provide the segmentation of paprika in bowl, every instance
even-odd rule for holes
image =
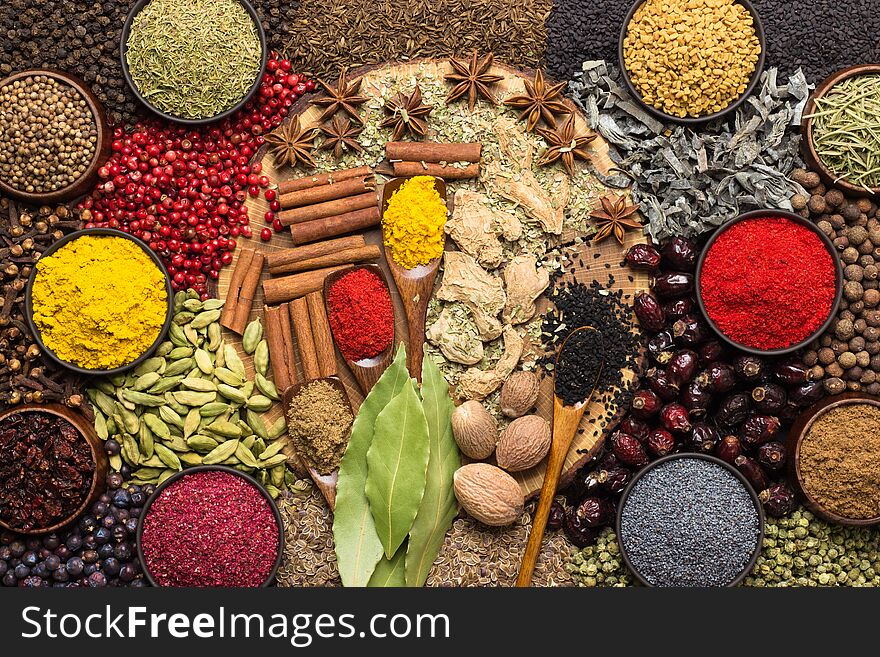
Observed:
[[[724,341],[749,353],[763,355],[779,355],[792,352],[806,345],[827,329],[833,320],[841,300],[843,272],[833,244],[813,223],[795,214],[780,210],[758,210],[743,214],[719,228],[707,242],[698,261],[696,281],[698,304],[708,323]]]

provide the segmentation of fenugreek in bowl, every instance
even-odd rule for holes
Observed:
[[[61,366],[85,375],[111,375],[126,371],[140,363],[153,352],[169,329],[172,317],[172,289],[167,271],[155,253],[141,240],[118,230],[97,228],[74,232],[54,244],[37,261],[25,289],[25,308],[30,329],[43,353]]]
[[[685,124],[702,123],[720,118],[735,110],[754,90],[760,79],[765,60],[766,46],[763,26],[753,5],[747,0],[637,0],[623,21],[618,44],[618,54],[624,82],[635,99],[649,112],[661,120]]]

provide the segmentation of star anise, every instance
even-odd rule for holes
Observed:
[[[314,168],[316,165],[310,153],[314,146],[313,140],[318,129],[314,128],[302,129],[300,125],[300,116],[294,116],[290,121],[282,125],[274,131],[266,135],[265,140],[270,147],[270,151],[279,164],[287,164],[294,168],[300,163]]]
[[[538,166],[549,164],[561,159],[570,176],[575,176],[574,162],[576,158],[589,159],[590,155],[585,147],[596,138],[596,134],[589,134],[577,133],[575,128],[574,115],[570,115],[562,126],[551,130],[545,129],[538,129],[539,134],[548,142],[549,146],[547,150],[537,162]]]
[[[627,206],[626,197],[622,196],[613,199],[606,196],[600,198],[601,210],[594,210],[589,216],[596,221],[596,233],[592,240],[593,243],[598,243],[613,234],[620,244],[624,244],[625,231],[627,227],[638,228],[643,225],[633,216],[637,211],[640,205]]]
[[[362,132],[363,128],[356,126],[352,126],[351,121],[347,118],[342,118],[338,115],[333,117],[332,122],[328,125],[321,126],[321,132],[325,135],[325,139],[321,147],[322,150],[333,150],[334,155],[337,160],[341,158],[344,153],[349,150],[361,152],[364,150],[357,140],[358,135]]]
[[[342,111],[348,114],[352,120],[362,124],[363,122],[356,108],[368,100],[365,96],[358,95],[361,87],[362,78],[358,78],[350,82],[347,81],[347,71],[343,70],[339,77],[335,87],[320,79],[316,82],[322,87],[326,95],[315,99],[311,103],[325,108],[319,120],[323,122],[333,117],[337,112]]]
[[[450,57],[449,62],[455,72],[445,76],[445,80],[456,83],[447,96],[445,101],[448,104],[467,95],[469,110],[473,111],[478,97],[482,96],[494,105],[499,104],[490,90],[489,86],[503,79],[503,76],[488,73],[493,63],[494,57],[491,53],[479,60],[475,50],[467,63]]]
[[[550,128],[556,127],[556,114],[570,114],[571,110],[561,101],[561,91],[567,83],[563,82],[548,86],[545,82],[542,72],[538,70],[533,83],[528,80],[524,80],[526,91],[525,95],[512,96],[504,101],[505,105],[521,109],[519,120],[527,120],[526,131],[532,132],[542,118]]]
[[[427,116],[431,113],[433,108],[422,103],[422,96],[420,88],[417,84],[412,94],[408,96],[402,93],[398,93],[395,99],[387,101],[383,109],[388,115],[381,123],[382,127],[393,127],[393,133],[391,141],[398,141],[407,131],[416,139],[425,137],[427,130]]]

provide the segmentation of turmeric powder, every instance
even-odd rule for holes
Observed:
[[[145,353],[160,335],[168,310],[166,284],[162,271],[139,245],[126,238],[107,235],[84,235],[74,239],[38,262],[32,293],[33,318],[45,346],[62,360],[89,370],[108,370],[131,363]]]
[[[447,218],[447,206],[435,187],[435,179],[430,176],[416,176],[406,181],[391,197],[383,216],[384,243],[389,249],[393,258],[398,264],[407,269],[426,264],[442,255],[444,244],[444,229]]]

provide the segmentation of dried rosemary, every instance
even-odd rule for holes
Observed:
[[[249,91],[259,72],[262,53],[256,25],[242,4],[235,0],[153,0],[134,18],[127,42],[126,60],[132,80],[139,91],[153,106],[169,114],[186,119],[199,119],[213,117],[235,106]]]
[[[813,144],[821,160],[838,178],[867,189],[880,186],[880,74],[854,76],[834,85],[825,95],[815,101],[816,110],[810,115],[813,119]]]

